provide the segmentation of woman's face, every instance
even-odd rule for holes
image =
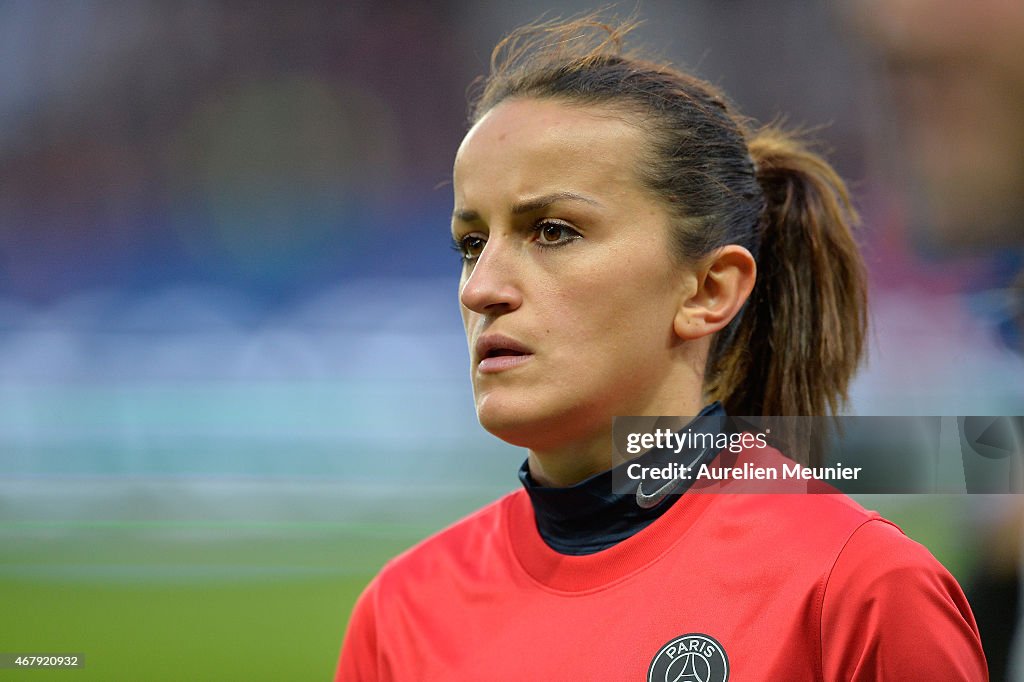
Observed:
[[[547,100],[505,100],[485,115],[469,132],[456,155],[452,233],[464,256],[460,288],[461,309],[470,350],[472,380],[478,417],[485,428],[507,441],[537,451],[594,447],[607,451],[613,416],[652,414],[685,414],[700,407],[700,370],[685,363],[685,345],[672,330],[681,302],[694,287],[692,273],[673,258],[669,240],[669,215],[661,200],[640,186],[636,171],[643,145],[642,134],[625,116],[603,108]]]

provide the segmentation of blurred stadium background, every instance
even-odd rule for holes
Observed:
[[[488,437],[475,422],[456,300],[457,258],[448,248],[449,165],[465,127],[467,84],[485,71],[491,46],[508,30],[549,10],[562,15],[588,8],[580,2],[497,4],[400,0],[285,3],[7,0],[0,13],[0,652],[83,653],[87,666],[78,672],[0,671],[1,676],[47,679],[248,680],[323,679],[330,677],[352,602],[382,562],[403,548],[516,485],[521,453]],[[635,37],[726,89],[747,115],[814,127],[858,197],[875,296],[872,364],[856,387],[852,410],[864,414],[1024,414],[1024,370],[986,321],[1000,313],[997,289],[1020,260],[1018,253],[931,256],[889,180],[884,150],[889,113],[875,63],[848,28],[843,7],[793,0],[647,1],[638,8],[646,22]],[[924,542],[964,581],[976,569],[971,530],[987,513],[962,498],[866,499]]]

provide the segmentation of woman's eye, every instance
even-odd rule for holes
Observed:
[[[455,240],[454,248],[459,251],[464,261],[474,261],[479,257],[486,243],[486,239],[476,235],[467,235],[459,239]]]
[[[541,221],[534,228],[538,234],[538,242],[546,246],[552,246],[561,245],[582,237],[580,234],[567,225],[559,222],[551,221]]]

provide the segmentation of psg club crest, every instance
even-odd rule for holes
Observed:
[[[729,677],[729,665],[725,650],[718,641],[707,635],[699,633],[691,633],[676,638],[662,646],[652,661],[648,673],[647,682],[726,682]]]

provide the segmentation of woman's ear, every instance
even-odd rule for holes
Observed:
[[[694,274],[696,278],[696,289],[690,288],[681,301],[674,320],[674,330],[677,336],[684,340],[694,340],[714,333],[722,329],[737,315],[753,289],[756,278],[756,263],[750,252],[744,247],[733,244],[722,247],[700,261]]]

